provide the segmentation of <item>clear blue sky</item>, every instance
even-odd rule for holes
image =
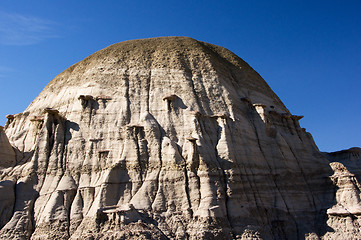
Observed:
[[[186,36],[226,47],[248,62],[268,83],[293,114],[305,116],[300,125],[310,131],[321,151],[334,151],[361,145],[361,0],[303,0],[271,1],[267,0],[249,1],[233,0],[184,1],[108,0],[97,1],[91,0],[51,0],[0,0],[0,126],[5,124],[5,115],[22,112],[41,91],[51,79],[71,65],[93,53],[114,43],[127,40],[163,36]]]

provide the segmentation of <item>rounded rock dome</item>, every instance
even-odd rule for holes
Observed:
[[[238,104],[242,98],[247,98],[252,102],[275,106],[281,111],[287,111],[283,104],[257,72],[252,69],[246,62],[225,48],[186,37],[161,37],[155,38],[126,41],[112,45],[93,54],[65,70],[49,83],[26,111],[35,112],[47,107],[57,108],[61,112],[68,111],[69,105],[81,95],[104,96],[111,96],[113,101],[122,101],[129,96],[130,102],[135,103],[139,106],[147,105],[146,109],[152,109],[152,105],[165,95],[176,93],[184,100],[191,109],[209,114],[214,114],[220,111],[230,111],[226,105],[229,103]]]
[[[0,162],[0,196],[7,196],[0,203],[0,212],[4,213],[0,223],[0,239],[83,239],[137,239],[141,236],[148,239],[303,239],[307,236],[320,237],[327,220],[326,209],[334,205],[334,186],[329,179],[332,173],[328,160],[319,152],[310,134],[301,128],[298,121],[302,117],[291,114],[262,78],[247,63],[225,48],[184,37],[162,37],[151,39],[134,40],[115,44],[99,51],[70,67],[53,79],[23,113],[9,115],[0,144],[0,158],[8,158]],[[332,214],[339,214],[340,208],[332,209]]]

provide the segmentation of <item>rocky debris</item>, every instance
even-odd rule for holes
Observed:
[[[96,100],[100,100],[107,101],[112,100],[112,97],[104,95],[99,95],[101,96],[96,96],[95,98]]]
[[[164,100],[171,101],[172,101],[178,98],[177,95],[171,94],[172,95],[167,95],[163,97],[163,102]]]
[[[69,68],[53,79],[23,113],[9,116],[5,127],[0,129],[0,239],[241,239],[344,239],[361,238],[359,223],[360,210],[359,151],[344,152],[337,154],[320,153],[310,134],[299,126],[300,116],[292,115],[261,77],[244,61],[224,48],[185,37],[170,37],[128,41],[116,44],[99,51]]]
[[[44,116],[32,116],[34,117],[30,118],[30,121],[37,122],[43,122],[44,120]]]
[[[60,112],[58,110],[53,108],[48,107],[44,109],[44,112],[50,114],[56,115]]]
[[[192,142],[196,141],[198,139],[191,136],[188,137],[186,139]]]
[[[10,114],[8,115],[6,115],[6,118],[9,119],[7,120],[11,122],[15,117],[14,115]]]

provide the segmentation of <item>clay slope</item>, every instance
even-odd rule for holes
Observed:
[[[0,187],[0,239],[246,239],[311,239],[361,236],[358,227],[360,189],[357,178],[345,173],[342,166],[330,162],[317,148],[310,134],[299,126],[300,116],[292,115],[260,76],[244,61],[224,48],[185,37],[169,37],[122,42],[101,50],[69,68],[54,78],[22,114],[9,115],[5,128],[0,131]],[[353,199],[339,197],[345,192],[350,193]],[[340,168],[343,175],[337,175]]]

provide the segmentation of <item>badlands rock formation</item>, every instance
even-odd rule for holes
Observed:
[[[299,126],[300,116],[292,115],[266,83],[248,64],[228,50],[218,46],[183,37],[171,37],[122,42],[103,49],[67,69],[52,80],[23,113],[9,115],[5,127],[0,129],[0,239],[344,239],[361,238],[359,218],[361,214],[360,191],[360,149],[329,154],[320,152],[309,133]]]

